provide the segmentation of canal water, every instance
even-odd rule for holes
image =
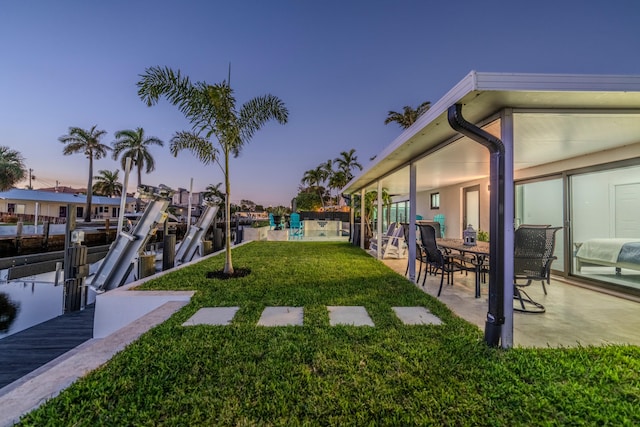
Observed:
[[[52,279],[50,282],[22,279],[20,281],[0,282],[0,339],[16,333],[63,314],[64,310],[64,290],[62,285],[55,286]],[[89,291],[89,304],[95,300],[95,294]]]

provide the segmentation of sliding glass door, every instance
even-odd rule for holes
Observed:
[[[515,226],[517,227],[523,224],[536,225],[549,225],[555,227],[562,227],[564,222],[563,205],[564,207],[563,188],[563,181],[561,177],[550,179],[516,184],[515,209]],[[556,243],[554,253],[557,259],[553,261],[552,270],[559,272],[565,272],[564,259],[564,232],[561,228],[556,234]]]
[[[630,166],[570,175],[571,198],[570,203],[572,231],[571,235],[572,253],[572,273],[577,276],[598,281],[605,286],[627,287],[640,291],[640,166]]]

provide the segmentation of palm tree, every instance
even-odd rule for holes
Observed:
[[[224,192],[219,188],[222,186],[222,182],[220,182],[215,185],[211,184],[206,187],[203,193],[203,198],[208,199],[218,200],[219,210],[216,215],[218,217],[222,217],[224,210],[222,209],[224,205],[225,197]]]
[[[97,181],[93,186],[93,190],[96,194],[109,197],[122,195],[123,185],[119,181],[119,171],[117,168],[115,171],[103,170],[99,170],[99,175],[92,177]]]
[[[217,163],[223,171],[225,179],[225,203],[226,255],[224,274],[230,275],[234,273],[231,255],[230,194],[229,155],[238,156],[244,144],[249,142],[255,133],[272,119],[283,125],[288,121],[288,110],[279,98],[270,94],[253,98],[245,103],[237,110],[233,91],[228,80],[212,85],[202,82],[191,83],[189,78],[169,68],[152,67],[145,70],[138,84],[138,95],[149,106],[156,104],[162,95],[171,103],[177,106],[192,125],[191,131],[178,132],[171,140],[170,151],[175,156],[183,149],[189,150],[206,165],[213,162]],[[219,149],[215,147],[210,137],[217,139]]]
[[[325,179],[325,172],[321,165],[314,169],[308,170],[304,173],[302,180],[301,179],[302,184],[305,184],[316,189],[321,200],[323,210],[324,208],[324,198],[321,189],[321,184]]]
[[[215,185],[211,184],[206,187],[204,192],[203,193],[203,197],[208,198],[217,198],[221,200],[224,200],[224,194],[220,188],[222,186],[222,182],[219,182],[219,183]]]
[[[145,137],[143,128],[138,127],[136,130],[122,130],[115,133],[116,140],[113,143],[113,159],[116,160],[120,155],[122,168],[124,169],[126,164],[126,158],[132,158],[132,164],[137,167],[137,181],[138,187],[142,185],[141,178],[143,167],[147,174],[155,170],[155,162],[148,149],[150,145],[156,145],[163,146],[164,142],[155,136]]]
[[[99,142],[101,137],[106,134],[106,131],[96,129],[97,125],[94,125],[91,129],[87,130],[77,127],[69,127],[69,135],[64,135],[58,138],[60,142],[67,144],[63,150],[63,155],[70,155],[76,153],[83,153],[89,160],[89,175],[87,187],[86,210],[84,218],[84,222],[91,222],[93,165],[94,159],[98,160],[106,156],[107,151],[112,148]]]
[[[393,111],[389,111],[384,123],[388,124],[392,122],[395,122],[404,129],[406,129],[412,125],[416,120],[430,108],[431,104],[428,100],[419,105],[415,110],[410,106],[403,106],[403,112],[401,113]]]
[[[353,179],[352,169],[356,168],[362,171],[362,165],[357,161],[357,157],[355,154],[355,149],[351,148],[348,152],[344,151],[340,153],[340,157],[337,158],[333,161],[338,164],[338,169],[344,172],[347,179],[347,183]]]
[[[18,151],[13,150],[6,146],[0,146],[0,191],[6,191],[12,188],[17,183],[24,179],[27,173],[22,155]]]
[[[329,179],[329,183],[328,185],[330,189],[340,189],[345,187],[349,181],[346,174],[343,170],[338,170],[332,174],[332,175]],[[335,202],[337,206],[339,202],[339,196],[337,193]]]

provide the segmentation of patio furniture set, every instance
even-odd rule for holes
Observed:
[[[416,248],[416,259],[418,263],[417,283],[424,272],[422,283],[423,287],[428,274],[441,274],[438,296],[440,297],[446,274],[447,284],[453,285],[453,274],[459,272],[475,274],[475,298],[481,297],[481,282],[489,272],[489,243],[479,241],[470,246],[462,239],[443,238],[438,223],[419,221],[417,225]],[[555,246],[555,234],[562,227],[552,227],[548,225],[527,225],[519,226],[515,231],[514,242],[514,299],[518,303],[513,310],[531,313],[542,313],[546,310],[543,305],[533,300],[524,289],[535,282],[541,282],[545,296],[547,293],[545,283],[550,284],[550,274],[552,262],[557,259],[553,254]],[[397,247],[398,243],[393,243],[395,239],[400,239],[399,228],[403,231],[402,242],[408,242],[408,224],[396,224],[384,245],[386,255],[389,246]],[[409,267],[407,262],[406,275]]]

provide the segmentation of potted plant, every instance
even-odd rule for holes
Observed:
[[[273,218],[276,225],[275,229],[280,231],[283,227],[282,226],[282,219],[284,215],[285,215],[287,211],[285,207],[281,206],[276,206],[272,211]]]

